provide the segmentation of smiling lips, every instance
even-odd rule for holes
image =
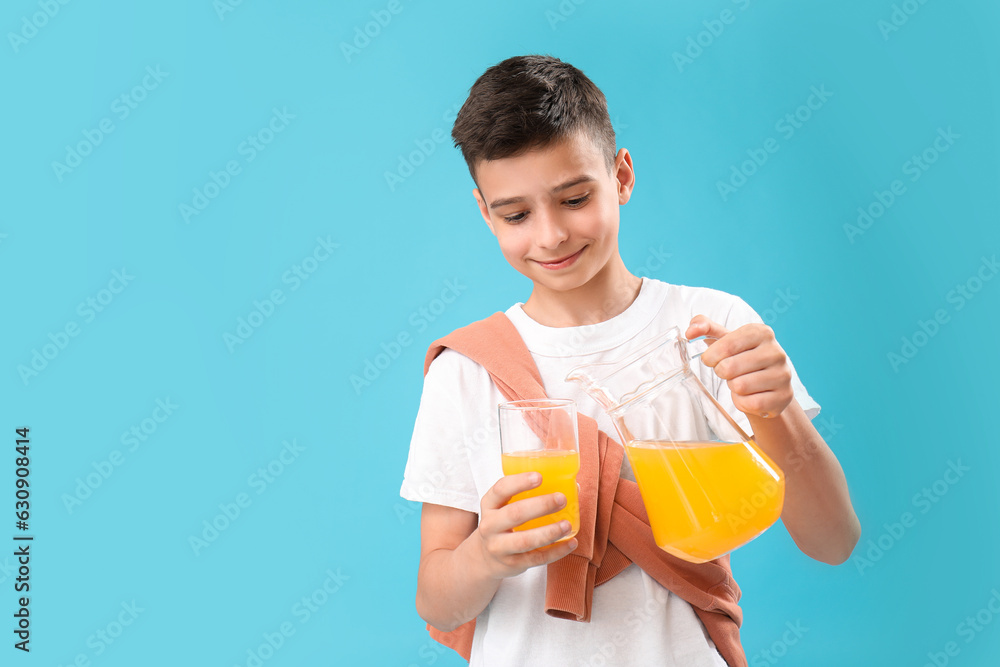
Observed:
[[[587,246],[586,246],[570,256],[550,262],[545,262],[536,260],[538,264],[547,269],[554,270],[565,268],[573,264],[578,258]]]

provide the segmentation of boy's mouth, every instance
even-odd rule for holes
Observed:
[[[536,260],[536,262],[546,269],[555,270],[565,268],[573,264],[588,246],[585,246],[575,253],[553,261],[547,262]]]

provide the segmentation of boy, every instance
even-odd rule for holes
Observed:
[[[623,148],[617,151],[604,96],[581,71],[550,56],[522,56],[492,66],[476,81],[456,120],[452,136],[463,153],[476,186],[472,193],[507,262],[534,283],[530,296],[504,313],[529,351],[548,397],[573,399],[606,435],[616,433],[600,406],[564,377],[577,365],[618,358],[629,345],[676,325],[690,338],[706,335],[717,339],[694,366],[718,401],[787,475],[782,520],[800,550],[815,559],[835,565],[847,560],[861,533],[839,463],[809,421],[819,412],[770,330],[743,300],[716,290],[678,286],[630,274],[618,251],[619,207],[627,202],[636,181],[630,154]],[[668,665],[730,667],[747,664],[738,639],[738,587],[727,619],[736,637],[723,648],[706,630],[712,607],[696,608],[633,562],[590,590],[593,598],[584,616],[574,620],[547,613],[546,570],[581,546],[577,537],[555,545],[568,529],[567,521],[515,533],[513,527],[559,509],[566,499],[557,493],[506,504],[515,495],[540,484],[536,473],[502,476],[496,406],[506,399],[484,367],[449,347],[429,361],[401,491],[403,498],[423,502],[416,607],[436,638],[447,642],[447,632],[468,630],[472,645],[449,642],[475,665]],[[620,463],[620,479],[635,481],[626,458]],[[704,565],[729,573],[728,556]]]

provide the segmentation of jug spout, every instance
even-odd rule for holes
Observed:
[[[676,326],[636,346],[625,357],[612,361],[587,364],[571,369],[565,380],[575,382],[608,413],[612,413],[625,404],[645,394],[652,388],[677,376],[686,369],[689,358],[686,343]]]
[[[596,402],[606,411],[613,409],[617,402],[608,389],[601,384],[600,379],[611,371],[613,364],[605,363],[594,363],[580,366],[573,369],[566,377],[566,381],[576,382]]]

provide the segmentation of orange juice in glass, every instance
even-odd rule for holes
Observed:
[[[571,532],[558,541],[568,540],[576,534],[579,528],[579,503],[576,477],[579,467],[577,424],[575,401],[564,399],[535,399],[506,402],[499,405],[499,415],[503,471],[506,476],[535,470],[543,476],[540,486],[514,496],[509,502],[556,492],[564,493],[567,505],[556,512],[525,522],[513,530],[525,530],[555,523],[565,519],[571,523]]]

